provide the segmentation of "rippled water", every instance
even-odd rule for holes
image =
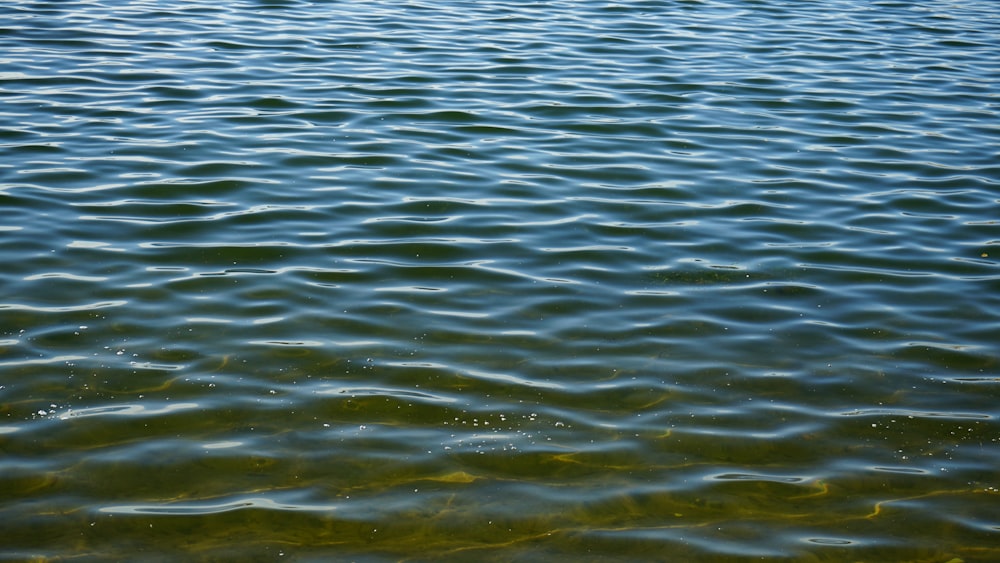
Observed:
[[[653,560],[988,561],[1000,559],[1000,261],[1000,24],[994,1],[720,0],[432,2],[66,0],[4,2],[0,15],[0,559],[423,560]]]

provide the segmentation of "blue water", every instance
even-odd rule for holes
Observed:
[[[0,560],[419,560],[992,561],[1000,559],[1000,78],[1000,24],[994,1],[737,1],[420,2],[70,0],[4,3],[0,14]]]

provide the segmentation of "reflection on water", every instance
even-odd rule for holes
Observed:
[[[996,25],[991,2],[834,2],[821,5],[728,1],[423,3],[406,0],[346,5],[293,0],[171,3],[27,2],[0,8],[0,254],[0,538],[0,558],[16,560],[162,558],[344,560],[598,560],[991,561],[999,558],[997,503],[1000,272]]]

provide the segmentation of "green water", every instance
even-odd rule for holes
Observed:
[[[734,1],[534,2],[115,1],[11,2],[0,13],[0,560],[413,561],[849,561],[986,562],[1000,559],[1000,353],[1000,110],[1000,30],[993,2]]]

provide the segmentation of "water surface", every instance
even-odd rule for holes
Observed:
[[[1000,29],[993,1],[835,1],[424,1],[8,1],[0,14],[0,559],[433,560],[987,561],[1000,559],[1000,366],[996,343],[1000,334]]]

